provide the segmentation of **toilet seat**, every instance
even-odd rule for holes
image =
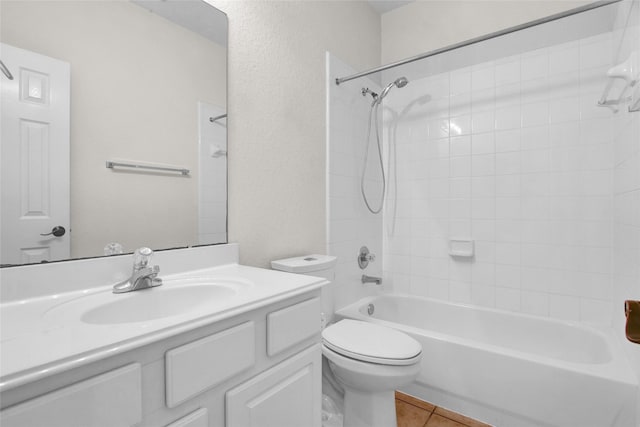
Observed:
[[[337,353],[350,358],[366,362],[387,365],[393,365],[397,366],[414,364],[420,359],[422,349],[420,343],[408,335],[393,329],[367,322],[348,319],[344,319],[324,329],[322,333],[323,343],[327,348]]]

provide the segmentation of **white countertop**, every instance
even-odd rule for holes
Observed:
[[[237,315],[262,306],[319,288],[325,283],[325,279],[244,266],[233,263],[161,277],[165,283],[161,287],[121,294],[112,294],[112,286],[101,286],[52,295],[47,295],[21,300],[9,301],[0,305],[0,392],[5,390],[86,364],[202,326]],[[152,320],[126,323],[91,324],[81,321],[78,308],[84,304],[89,304],[84,308],[129,298],[140,298],[157,290],[180,286],[196,278],[202,278],[239,283],[238,289],[235,295],[206,303],[182,313]]]

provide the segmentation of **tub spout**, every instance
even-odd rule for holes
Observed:
[[[382,278],[378,277],[371,276],[365,275],[363,274],[361,278],[362,283],[364,284],[369,283],[373,283],[377,285],[381,285],[382,281]]]

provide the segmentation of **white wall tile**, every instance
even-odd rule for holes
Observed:
[[[472,176],[478,176],[495,175],[495,154],[480,154],[471,156],[471,168]]]
[[[519,243],[497,242],[496,245],[496,263],[501,264],[506,264],[514,266],[520,266],[521,262],[521,246]]]
[[[471,289],[471,300],[473,304],[483,307],[487,307],[491,308],[495,307],[495,287],[477,284],[472,284]]]
[[[524,104],[522,107],[521,113],[522,119],[521,117],[523,127],[545,125],[549,123],[549,109],[548,102],[536,102],[534,103]]]
[[[521,203],[519,197],[499,197],[495,199],[495,211],[496,219],[518,219],[522,217],[521,208]]]
[[[551,294],[549,300],[549,304],[550,316],[559,319],[574,321],[580,321],[580,298],[575,297]]]
[[[521,124],[521,114],[519,106],[510,106],[498,109],[497,109],[495,113],[495,130],[504,130],[520,128]]]
[[[521,236],[522,232],[521,228],[521,224],[519,220],[513,220],[505,219],[503,220],[495,220],[495,239],[497,242],[514,243],[519,243],[521,240]]]
[[[471,302],[471,284],[462,282],[450,281],[449,284],[449,297],[452,302],[456,303],[460,303],[467,304]]]
[[[495,103],[495,90],[492,88],[488,89],[473,91],[471,94],[471,101],[472,113],[480,112],[482,111],[493,110]]]
[[[547,77],[544,77],[531,80],[522,81],[520,85],[520,97],[523,104],[537,103],[546,101],[550,98],[549,87],[549,83],[550,79]]]
[[[549,101],[549,123],[557,123],[569,121],[576,121],[580,119],[580,113],[579,109],[580,103],[580,98],[577,96],[571,97],[554,99]]]
[[[464,136],[456,136],[450,138],[450,156],[467,156],[471,154],[471,135],[466,135]]]
[[[521,158],[520,163],[522,174],[547,172],[551,170],[551,150],[547,149],[541,149],[539,150],[530,150],[521,152]]]
[[[471,195],[475,198],[489,198],[495,196],[495,182],[496,178],[493,176],[482,176],[480,177],[472,177],[470,183],[471,181]]]
[[[495,77],[494,70],[493,66],[483,66],[485,67],[473,69],[471,75],[471,81],[472,79],[471,87],[473,91],[477,91],[491,88],[492,90],[495,85]]]
[[[450,125],[450,136],[453,137],[461,135],[467,135],[471,133],[471,114],[467,114],[455,117],[451,117],[449,127]]]
[[[483,110],[485,111],[472,112],[472,131],[474,134],[493,131],[495,128],[495,112],[492,110]]]
[[[549,316],[549,295],[546,293],[526,291],[522,291],[521,296],[521,308],[523,313],[542,316]]]
[[[521,291],[517,289],[508,288],[500,287],[496,287],[495,294],[495,304],[496,308],[504,310],[512,311],[516,311],[516,312],[521,310]]]
[[[580,122],[566,122],[562,123],[554,123],[549,126],[549,142],[551,147],[560,147],[575,146],[580,144]]]
[[[472,201],[471,217],[474,219],[488,219],[495,218],[495,199],[491,198],[473,198]]]
[[[496,152],[500,152],[519,151],[521,147],[521,129],[516,129],[517,130],[497,131],[495,133],[495,138]]]
[[[401,277],[408,256],[412,270],[409,279],[411,292],[437,298],[568,320],[602,323],[611,322],[613,275],[640,275],[640,268],[629,267],[640,260],[640,143],[632,140],[640,131],[640,120],[624,115],[613,116],[610,110],[595,106],[606,80],[602,76],[609,66],[613,47],[610,34],[521,54],[413,82],[412,86],[431,90],[431,101],[398,129],[408,140],[406,149],[397,148],[399,162],[397,166],[398,192],[396,221],[405,218],[410,226],[397,226],[397,235],[387,239],[386,253],[398,253],[404,258],[392,259],[390,270],[394,277]],[[476,256],[470,260],[455,260],[448,256],[448,238],[452,235],[470,235],[476,241]],[[344,217],[361,209],[346,204],[336,212]],[[358,188],[350,185],[349,190],[335,189],[344,198],[351,197]],[[348,235],[346,217],[334,233]],[[346,161],[335,169],[354,174]],[[613,242],[618,244],[618,264],[614,262]],[[637,236],[637,243],[629,244],[630,236]],[[347,186],[347,179],[334,184]],[[637,247],[623,250],[623,245]],[[617,221],[617,234],[612,224]]]
[[[454,95],[471,92],[471,71],[468,69],[461,69],[463,70],[453,71],[450,76],[450,94]]]
[[[496,286],[506,288],[520,289],[521,285],[521,266],[510,265],[496,264]]]
[[[454,198],[471,198],[472,180],[468,178],[451,178],[449,182],[450,184],[450,196]]]
[[[471,156],[457,156],[450,158],[450,177],[471,177]]]
[[[504,152],[502,153],[497,153],[495,156],[495,160],[496,164],[495,171],[496,175],[508,175],[519,174],[521,171],[521,152]]]
[[[472,218],[472,237],[476,240],[481,240],[494,241],[496,238],[496,223],[495,219],[476,219]]]
[[[520,182],[521,178],[517,173],[512,175],[504,175],[495,177],[495,192],[496,196],[504,197],[509,196],[519,196],[521,191],[520,186]],[[498,154],[496,154],[496,171],[497,175],[499,174],[498,159]]]
[[[522,150],[530,150],[546,148],[550,147],[549,126],[544,125],[542,126],[538,126],[530,127],[522,129],[521,136],[521,144]]]
[[[519,109],[521,102],[521,85],[519,82],[517,83],[508,84],[504,85],[495,87],[495,99],[494,104],[496,109],[510,108],[508,107]]]
[[[491,154],[495,153],[495,143],[494,136],[493,132],[488,132],[479,134],[474,133],[471,138],[471,151],[473,155],[480,154]]]
[[[580,44],[580,64],[582,68],[589,68],[611,64],[612,41],[610,35],[598,40],[586,40]]]
[[[549,74],[555,74],[564,73],[572,71],[578,71],[580,66],[580,49],[578,44],[574,44],[572,47],[560,46],[556,48],[550,48],[549,53]]]
[[[526,56],[522,58],[521,65],[521,78],[523,81],[528,80],[538,79],[547,75],[549,67],[549,58],[548,53],[545,49],[544,51],[536,52],[536,54]]]
[[[516,83],[519,83],[521,78],[520,73],[521,64],[519,60],[511,60],[513,61],[497,64],[495,66],[495,85],[499,86]]]
[[[452,94],[449,99],[449,114],[453,117],[470,114],[472,110],[471,107],[471,92],[462,92],[464,93]]]

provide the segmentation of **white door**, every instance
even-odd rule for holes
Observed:
[[[62,61],[0,43],[0,58],[13,76],[13,81],[0,73],[1,107],[1,150],[0,155],[1,191],[0,264],[18,264],[70,258],[70,188],[70,64]],[[51,234],[55,226],[56,233]]]

